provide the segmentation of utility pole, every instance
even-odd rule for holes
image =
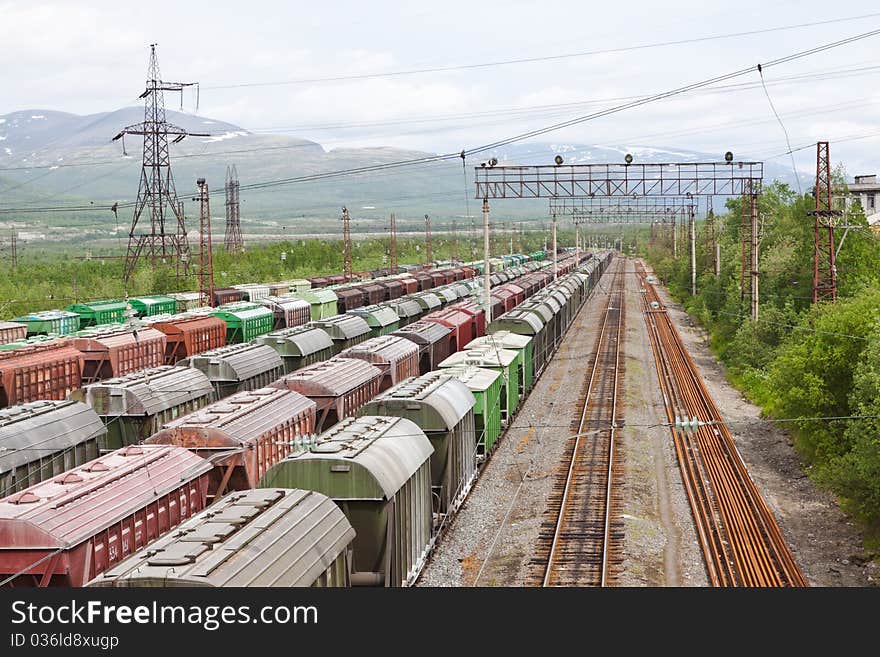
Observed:
[[[457,221],[453,218],[452,225],[451,252],[451,261],[454,263],[458,261],[457,233]]]
[[[823,300],[835,301],[837,292],[835,243],[834,238],[835,217],[842,215],[840,210],[833,209],[832,189],[829,142],[817,142],[816,181],[814,191],[815,209],[808,213],[814,216],[814,252],[813,275],[813,303]]]
[[[341,219],[343,224],[343,274],[345,282],[353,281],[352,247],[350,232],[350,217],[347,208],[343,206]]]
[[[173,143],[178,143],[188,136],[209,136],[209,133],[193,133],[167,122],[163,91],[179,92],[182,100],[184,88],[198,84],[161,81],[156,53],[156,44],[152,44],[146,89],[140,96],[145,99],[144,121],[123,128],[112,140],[122,139],[125,153],[124,135],[143,136],[142,168],[138,193],[134,210],[123,274],[125,282],[129,281],[141,256],[148,256],[155,267],[156,259],[176,258],[178,267],[178,277],[186,276],[189,248],[184,217],[177,196],[170,163],[169,136]],[[146,208],[149,208],[150,224],[148,230],[138,230],[139,219]],[[166,229],[166,220],[176,220],[177,230],[169,233]]]
[[[554,281],[558,276],[558,265],[557,242],[557,220],[556,215],[554,212],[552,215],[551,229],[552,235],[553,264]]]
[[[482,210],[483,214],[484,254],[484,294],[485,316],[485,322],[487,329],[492,319],[491,313],[492,311],[491,300],[490,277],[490,247],[489,224],[489,207],[488,198],[484,197]]]
[[[714,271],[716,267],[714,262],[716,254],[715,244],[716,240],[714,214],[710,201],[710,205],[707,214],[705,224],[705,271],[708,272]]]
[[[14,225],[10,229],[11,233],[10,242],[11,267],[12,271],[16,270],[18,263],[18,257],[17,234]]]
[[[398,274],[398,258],[395,214],[392,212],[390,216],[390,239],[389,252],[390,268],[391,274]]]
[[[428,264],[432,264],[434,259],[433,256],[432,240],[431,231],[430,218],[428,214],[424,214],[425,222],[426,246],[426,259]]]
[[[741,240],[741,300],[749,300],[751,318],[757,322],[758,316],[759,299],[758,284],[758,199],[750,179],[743,182],[743,202],[741,214],[740,236]]]
[[[696,296],[696,256],[695,245],[696,241],[695,220],[695,213],[693,204],[689,204],[689,233],[691,269],[691,292],[692,296]]]
[[[199,254],[199,271],[198,275],[200,295],[207,299],[210,306],[214,306],[214,285],[211,230],[209,198],[209,190],[205,178],[198,178],[197,183],[199,194],[198,199],[200,208],[200,218],[199,237],[200,241]]]
[[[240,186],[236,165],[227,166],[227,175],[225,188],[226,194],[226,220],[225,247],[227,252],[236,254],[244,252],[244,245],[241,232],[240,213],[240,201],[239,194]]]

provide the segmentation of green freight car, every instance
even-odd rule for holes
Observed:
[[[248,302],[237,302],[219,306],[211,311],[211,314],[227,323],[226,345],[249,342],[261,335],[271,332],[274,328],[274,314],[271,309],[261,305]]]
[[[502,387],[501,374],[496,371],[470,366],[444,368],[442,373],[450,375],[466,385],[475,398],[474,415],[476,446],[479,453],[488,454],[493,448],[501,433],[501,401]]]
[[[370,328],[370,337],[376,337],[389,334],[396,330],[400,327],[400,319],[395,309],[389,305],[379,304],[349,310],[346,314],[360,317],[365,320]]]
[[[21,317],[16,318],[12,321],[27,325],[27,336],[55,334],[56,335],[71,335],[80,329],[81,316],[77,313],[66,310],[49,310],[29,314]]]
[[[518,363],[519,369],[520,398],[524,396],[532,389],[534,378],[533,366],[534,364],[533,341],[531,337],[508,331],[498,331],[489,335],[480,337],[465,345],[465,350],[487,346],[491,346],[519,352],[519,359]]]
[[[454,353],[440,363],[439,368],[455,367],[463,365],[471,365],[486,369],[495,370],[501,374],[502,393],[501,402],[501,413],[502,423],[511,421],[518,407],[520,398],[519,387],[519,353],[511,350],[498,348],[493,346],[483,346]]]
[[[311,317],[312,321],[325,319],[333,316],[338,313],[337,296],[333,291],[325,288],[318,288],[320,289],[305,290],[294,295],[297,298],[302,299],[310,303],[311,309]]]
[[[137,317],[145,317],[166,314],[175,314],[177,311],[177,301],[169,296],[157,295],[152,296],[134,297],[129,299],[129,303],[135,312]]]
[[[85,328],[100,325],[123,323],[127,316],[128,305],[126,301],[117,299],[73,304],[67,306],[66,310],[80,314],[80,328]]]

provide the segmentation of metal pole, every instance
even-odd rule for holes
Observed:
[[[673,214],[673,219],[672,233],[673,241],[673,255],[674,259],[678,259],[678,248],[677,250],[678,242],[678,227],[677,214]]]
[[[719,277],[721,273],[720,262],[721,247],[720,242],[715,242],[715,275]]]
[[[696,260],[695,243],[696,239],[695,230],[695,218],[693,205],[691,205],[689,211],[689,224],[690,246],[691,272],[691,290],[692,296],[696,296]]]
[[[575,238],[576,236],[575,244],[576,266],[578,266],[580,262],[580,251],[579,228],[579,222],[575,220],[575,229],[576,233]]]
[[[759,297],[758,284],[759,280],[758,275],[759,247],[758,242],[758,199],[757,195],[750,195],[751,211],[751,272],[752,288],[751,293],[752,319],[758,321]]]
[[[484,253],[484,293],[485,315],[485,321],[487,328],[492,319],[491,313],[490,266],[489,260],[490,256],[489,217],[489,207],[488,198],[484,196],[482,209],[483,215]]]
[[[554,277],[554,281],[558,276],[558,265],[557,242],[557,221],[555,213],[552,216],[552,237],[553,259]]]

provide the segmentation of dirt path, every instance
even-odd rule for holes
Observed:
[[[804,474],[804,466],[785,431],[768,423],[760,423],[760,409],[747,401],[741,393],[728,383],[723,365],[716,360],[709,349],[707,334],[671,298],[662,286],[656,285],[657,289],[698,369],[719,408],[730,423],[734,439],[754,481],[773,510],[801,568],[813,586],[876,586],[880,577],[876,564],[868,561],[862,546],[862,538],[856,526],[839,508],[832,496],[818,489]]]

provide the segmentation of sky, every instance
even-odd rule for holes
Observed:
[[[723,84],[574,126],[539,138],[554,143],[679,148],[719,154],[731,149],[738,159],[772,160],[789,165],[788,144],[795,149],[796,166],[806,173],[815,169],[815,141],[830,140],[832,161],[845,163],[849,175],[879,172],[880,114],[880,35],[763,71],[766,94],[755,65],[880,27],[880,4],[863,1],[841,4],[804,0],[718,2],[629,0],[625,3],[550,0],[416,3],[376,0],[208,2],[57,2],[0,0],[0,64],[3,74],[0,114],[26,109],[46,109],[88,114],[140,104],[150,44],[156,42],[163,79],[200,82],[198,114],[258,132],[276,132],[317,141],[328,149],[351,146],[393,146],[435,152],[455,152],[729,72],[755,67],[755,71]],[[195,113],[195,97],[185,97],[185,109]],[[792,29],[773,29],[827,21],[835,22]],[[770,29],[774,31],[721,38],[725,35]],[[409,70],[452,69],[399,75]],[[541,61],[483,65],[536,58]],[[169,97],[165,104],[174,109],[178,101]]]

